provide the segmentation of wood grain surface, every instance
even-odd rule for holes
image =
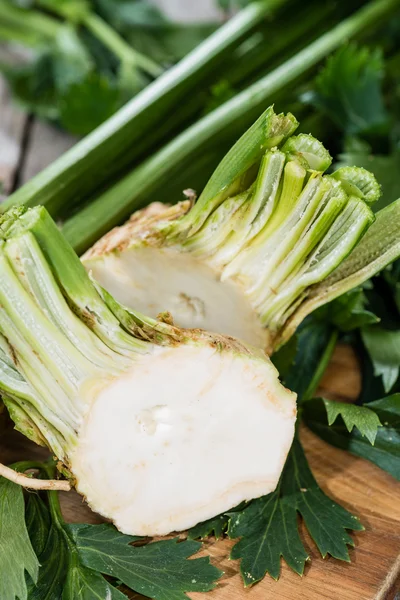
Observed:
[[[366,531],[354,534],[355,548],[350,550],[351,563],[347,564],[331,558],[322,560],[315,546],[301,524],[301,535],[311,559],[302,578],[296,575],[283,562],[281,578],[276,582],[268,576],[260,583],[245,590],[240,577],[238,561],[229,561],[229,552],[234,542],[227,540],[205,542],[203,553],[210,555],[214,564],[223,570],[225,574],[216,590],[208,594],[194,593],[189,596],[194,600],[208,599],[216,600],[395,600],[400,589],[400,483],[372,464],[328,445],[304,428],[301,435],[308,459],[317,481],[326,493],[361,519]],[[340,345],[336,350],[330,365],[321,384],[320,391],[329,398],[351,401],[357,396],[360,384],[357,361],[351,349]],[[12,429],[11,424],[0,441],[0,461],[6,463],[31,458],[43,458],[47,454],[45,450],[34,445]],[[85,522],[98,523],[102,520],[87,508],[75,492],[61,494],[64,517],[71,522]],[[134,594],[129,598],[139,600],[140,596]]]

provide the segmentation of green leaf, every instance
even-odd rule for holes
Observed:
[[[359,531],[364,529],[357,518],[341,506],[330,499],[319,487],[313,476],[302,448],[299,442],[295,439],[292,452],[289,457],[288,466],[285,470],[284,486],[285,502],[296,507],[303,518],[310,534],[324,559],[328,554],[335,558],[350,562],[347,545],[354,546],[354,542],[345,529]]]
[[[374,203],[373,208],[375,212],[383,208],[397,199],[400,195],[400,150],[395,148],[391,154],[385,155],[373,154],[370,145],[363,141],[352,138],[346,141],[344,152],[339,155],[339,161],[334,167],[339,168],[345,166],[355,166],[362,167],[373,173],[381,186],[382,194],[380,198]]]
[[[386,330],[381,327],[375,325],[370,327],[364,328],[361,333],[363,341],[373,364],[375,376],[381,376],[384,386],[385,391],[388,392],[392,389],[399,375],[400,367],[400,330]]]
[[[188,533],[188,539],[193,540],[200,539],[204,539],[208,537],[213,535],[217,540],[222,538],[227,529],[229,521],[229,516],[226,514],[221,514],[213,518],[198,524],[190,529]]]
[[[363,406],[375,412],[383,425],[378,430],[373,447],[366,438],[355,428],[350,434],[342,421],[329,426],[324,405],[318,400],[307,402],[304,406],[303,416],[309,428],[323,439],[335,446],[346,450],[370,461],[389,473],[398,480],[400,480],[400,394],[394,394],[386,398],[363,405]]]
[[[25,522],[25,511],[22,487],[1,477],[0,483],[0,600],[27,600],[28,596],[27,585],[25,579],[25,571],[29,574],[33,581],[37,581],[39,567],[39,563],[31,544]]]
[[[80,564],[79,561],[75,561],[75,564],[71,565],[69,569],[62,596],[62,600],[126,600],[127,596],[109,584],[102,575]]]
[[[75,83],[68,88],[60,100],[60,118],[62,125],[74,134],[83,135],[91,131],[114,113],[117,109],[119,105],[119,90],[105,76],[94,73],[91,73],[86,79],[79,83]]]
[[[288,375],[290,371],[298,356],[298,336],[296,332],[287,342],[274,353],[272,357],[272,361],[279,373],[282,380],[284,380]]]
[[[377,323],[380,321],[379,317],[364,307],[369,304],[363,287],[358,287],[340,296],[328,304],[322,307],[318,311],[318,316],[333,324],[337,328],[344,332],[352,331],[365,326]]]
[[[200,549],[201,544],[193,541],[179,541],[174,539],[151,543],[138,547],[128,545],[139,538],[123,535],[110,525],[70,525],[68,529],[75,540],[81,560],[85,566],[118,579],[135,591],[157,600],[186,600],[186,592],[193,591],[206,592],[215,588],[215,583],[222,573],[209,563],[209,558],[201,558],[193,560],[185,560]]]
[[[261,580],[268,573],[275,579],[279,578],[281,567],[281,556],[299,576],[303,573],[305,563],[309,558],[300,538],[297,525],[297,516],[295,508],[284,503],[280,496],[281,489],[279,486],[277,491],[254,501],[243,512],[231,516],[228,533],[231,538],[242,538],[232,549],[231,559],[240,559],[240,571],[246,587]]]
[[[54,120],[58,118],[59,113],[57,105],[57,92],[54,84],[53,71],[53,57],[49,51],[42,51],[30,62],[23,66],[12,69],[8,69],[4,71],[13,93],[24,108],[37,114],[42,117]]]
[[[111,11],[110,12],[110,16],[113,11],[116,23],[115,24],[117,29],[122,28],[130,28],[132,27],[139,28],[143,27],[148,28],[152,28],[157,27],[166,23],[166,20],[159,8],[151,4],[146,0],[127,0],[120,2],[109,2]]]
[[[387,115],[384,105],[381,87],[384,71],[384,65],[381,51],[377,49],[373,50],[365,46],[359,48],[356,44],[352,43],[343,46],[328,59],[324,67],[315,80],[315,94],[310,98],[311,102],[328,115],[336,124],[339,128],[349,134],[364,132],[381,127],[387,123]]]
[[[36,584],[28,580],[29,600],[61,600],[69,565],[69,550],[65,535],[62,530],[53,520],[46,505],[37,494],[29,494],[27,509],[27,524],[30,537],[38,556],[40,564],[39,575]]]
[[[368,403],[368,407],[376,413],[383,423],[384,426],[389,426],[400,430],[400,393],[394,394],[372,402]]]
[[[26,513],[27,526],[32,544],[41,564],[37,585],[28,577],[29,600],[96,600],[94,599],[126,600],[126,596],[110,585],[103,576],[82,565],[73,542],[68,536],[60,515],[56,516],[56,512],[50,513],[46,503],[36,494],[30,494],[28,498]]]
[[[254,501],[242,511],[231,515],[228,533],[231,538],[240,537],[240,541],[232,549],[231,558],[241,559],[240,571],[246,585],[251,585],[262,579],[267,572],[274,578],[278,578],[280,573],[280,560],[281,556],[296,573],[302,574],[308,556],[298,533],[297,512],[300,513],[310,534],[324,558],[329,554],[338,559],[349,561],[348,546],[355,545],[346,530],[362,530],[363,528],[356,517],[326,496],[319,487],[312,474],[300,442],[295,438],[277,490],[269,495]]]
[[[372,445],[374,444],[378,429],[381,423],[376,413],[372,410],[364,406],[360,406],[352,404],[333,401],[326,399],[322,399],[326,409],[328,418],[328,424],[332,425],[340,414],[349,432],[351,433],[354,427],[357,427],[363,437],[365,435]]]
[[[388,283],[391,288],[394,301],[400,314],[400,260],[398,260],[386,268],[383,274],[384,279]]]
[[[51,526],[51,519],[50,514],[46,506],[37,493],[29,493],[26,504],[26,508],[25,519],[27,528],[34,552],[38,557],[44,552],[48,538],[49,533]]]
[[[100,15],[117,30],[125,34],[133,30],[133,38],[137,30],[143,29],[155,29],[157,32],[168,24],[167,20],[160,9],[146,0],[96,0],[95,5]]]
[[[330,304],[328,305],[332,310],[332,323],[336,325],[340,330],[345,332],[352,331],[359,328],[378,323],[380,321],[379,317],[372,312],[363,308],[361,304],[360,299],[364,297],[363,291],[359,289],[355,289],[341,296]]]
[[[83,43],[80,40],[74,28],[64,25],[60,30],[55,40],[55,46],[52,50],[54,80],[57,90],[61,93],[68,91],[71,85],[78,84],[86,79],[93,68],[93,62]]]
[[[298,400],[300,403],[312,397],[325,370],[328,364],[335,346],[337,335],[333,327],[328,321],[316,319],[315,317],[308,317],[297,330],[297,348],[292,367],[283,379],[286,386],[298,394]]]

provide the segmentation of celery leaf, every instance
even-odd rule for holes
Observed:
[[[374,412],[380,419],[382,426],[378,428],[373,447],[368,440],[355,428],[350,434],[343,421],[337,421],[333,424],[329,425],[326,411],[323,403],[318,400],[313,400],[304,404],[303,416],[306,423],[311,430],[326,441],[337,447],[341,448],[370,461],[389,473],[398,480],[400,480],[400,394],[394,394],[385,398],[365,404],[364,407]]]
[[[25,571],[35,581],[37,581],[39,567],[39,563],[31,544],[25,522],[25,511],[22,487],[4,478],[0,478],[0,600],[28,600],[28,591],[25,576]]]
[[[215,517],[203,522],[198,524],[190,529],[188,533],[188,539],[194,540],[197,539],[203,539],[208,537],[214,535],[217,540],[221,538],[226,531],[229,522],[229,518],[227,514],[220,514]]]
[[[384,73],[384,65],[381,51],[377,49],[373,50],[365,46],[360,47],[352,43],[343,46],[330,57],[315,80],[315,91],[310,99],[315,106],[327,114],[339,128],[349,134],[355,134],[380,128],[386,124],[388,119],[384,104],[381,86]]]
[[[301,515],[310,534],[324,558],[329,555],[341,560],[349,561],[348,546],[355,545],[347,530],[363,530],[362,526],[356,517],[325,495],[318,485],[311,471],[299,440],[295,438],[279,484],[275,492],[252,502],[244,510],[231,514],[228,533],[231,538],[241,537],[240,541],[232,549],[231,558],[242,560],[240,568],[245,585],[251,585],[262,579],[267,572],[273,577],[277,579],[280,573],[280,562],[281,556],[296,573],[302,574],[308,557],[298,531],[297,512]]]
[[[326,409],[328,420],[328,424],[332,425],[340,415],[350,434],[355,426],[364,437],[365,435],[372,445],[374,444],[378,429],[381,423],[377,414],[372,410],[364,406],[360,406],[348,403],[332,401],[327,399],[322,399]]]
[[[64,588],[62,600],[126,600],[127,596],[109,584],[102,575],[82,565],[79,561],[75,561],[75,563],[70,566]]]
[[[68,530],[74,539],[82,563],[87,567],[118,579],[133,590],[156,600],[186,600],[186,592],[196,591],[205,592],[213,589],[222,572],[210,564],[209,558],[200,558],[193,560],[186,560],[201,548],[201,544],[193,541],[184,541],[180,542],[176,539],[165,540],[136,547],[129,544],[139,539],[121,534],[112,525],[69,525]]]
[[[331,323],[341,331],[346,332],[352,331],[359,328],[378,323],[380,320],[376,314],[367,309],[368,301],[365,291],[368,287],[365,285],[358,287],[343,294],[318,310],[318,316]]]
[[[55,518],[39,495],[29,494],[26,512],[26,522],[33,547],[39,558],[40,563],[39,576],[36,584],[28,577],[29,600],[102,600],[106,598],[110,600],[126,600],[126,596],[120,592],[105,580],[101,574],[85,567],[82,563],[72,540],[68,535],[61,518]]]

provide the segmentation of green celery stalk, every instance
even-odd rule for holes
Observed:
[[[76,145],[7,199],[2,206],[3,212],[12,206],[24,205],[30,207],[39,203],[45,206],[52,215],[58,215],[65,203],[78,202],[102,187],[110,177],[122,171],[124,167],[135,159],[142,139],[163,125],[175,105],[185,100],[218,66],[249,33],[268,15],[272,13],[287,0],[264,0],[251,4],[202,43],[182,61],[161,76],[111,118]]]
[[[204,117],[186,130],[65,223],[63,231],[68,240],[77,252],[81,253],[111,228],[127,218],[132,211],[147,203],[151,199],[172,200],[164,194],[170,180],[174,178],[199,156],[206,154],[213,145],[231,141],[246,128],[267,102],[273,100],[274,94],[291,84],[347,39],[358,35],[389,16],[400,4],[399,0],[376,0],[367,5],[326,33],[273,71],[221,106]]]
[[[310,295],[293,317],[286,325],[281,336],[281,344],[285,343],[291,336],[301,321],[309,314],[321,306],[331,301],[352,289],[358,286],[378,273],[399,256],[400,250],[400,198],[376,213],[376,220],[370,227],[360,242],[342,263],[332,272],[330,276],[311,287]]]

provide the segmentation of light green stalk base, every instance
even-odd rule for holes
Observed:
[[[263,345],[269,353],[282,343],[286,324],[300,312],[313,286],[324,281],[355,248],[375,218],[370,206],[380,195],[380,188],[373,175],[364,169],[354,168],[341,169],[330,175],[323,174],[332,162],[329,154],[319,141],[308,135],[293,135],[298,124],[293,115],[276,115],[271,106],[242,137],[221,162],[194,206],[186,201],[172,208],[150,207],[134,215],[126,225],[107,234],[83,257],[83,261],[102,285],[127,305],[134,305],[149,312],[165,298],[164,310],[170,310],[179,325],[189,327],[199,326],[238,336],[253,344]],[[195,309],[191,320],[185,306],[174,301],[178,297],[186,298],[193,305],[202,305],[204,320]],[[199,283],[194,294],[194,282],[197,277]],[[159,269],[155,257],[159,250]],[[163,282],[167,275],[169,287]],[[150,286],[149,270],[153,278]],[[253,327],[255,319],[260,327]],[[212,312],[219,317],[212,319]]]

